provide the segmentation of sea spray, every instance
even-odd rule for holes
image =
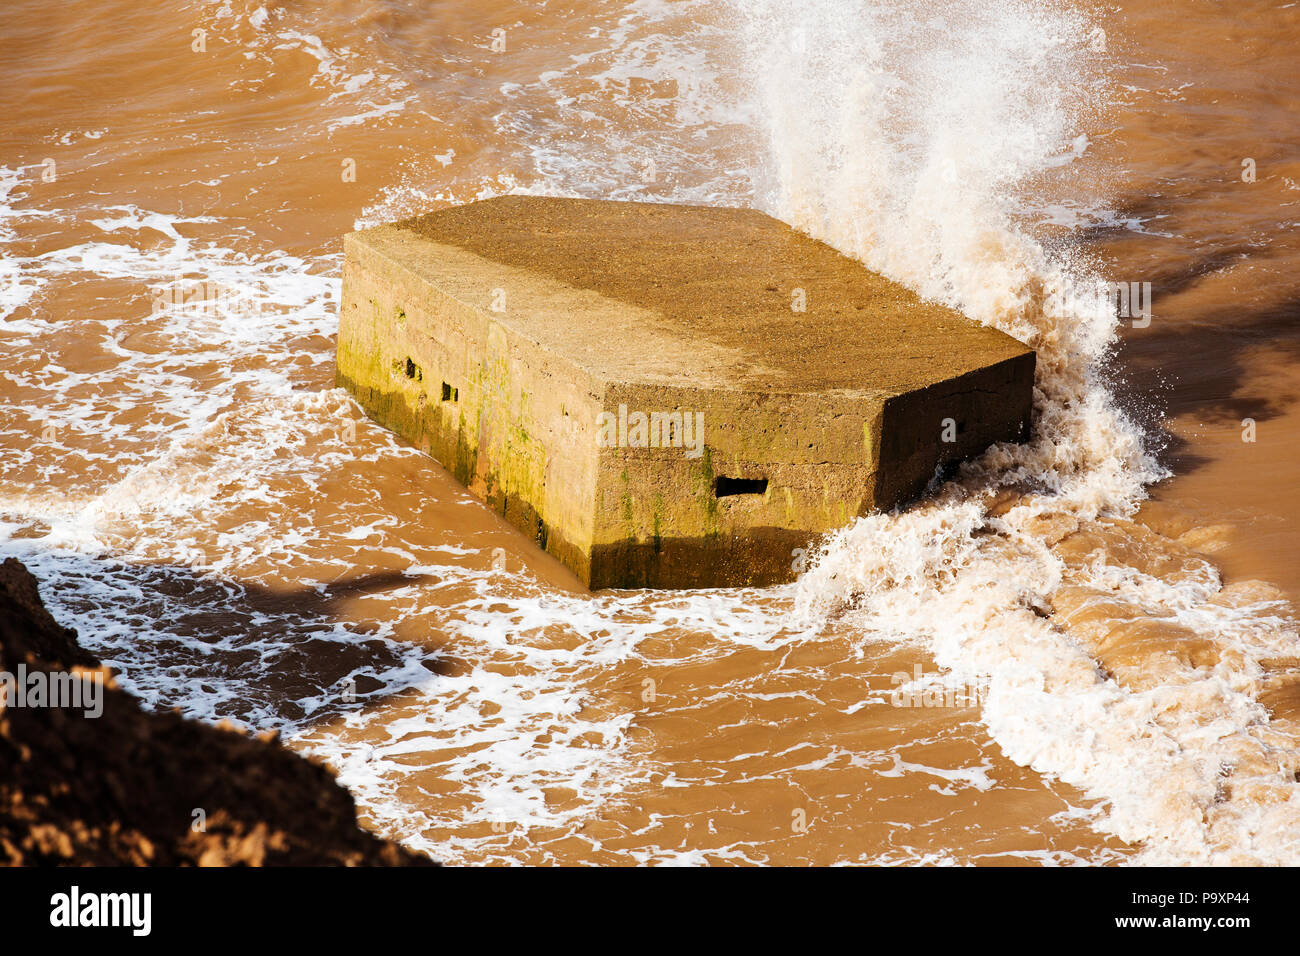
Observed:
[[[1280,743],[1264,733],[1269,717],[1253,697],[1260,658],[1296,647],[1294,632],[1267,611],[1212,605],[1219,581],[1165,580],[1135,567],[1120,575],[1071,567],[1051,546],[1090,521],[1130,515],[1163,471],[1146,451],[1139,429],[1117,408],[1104,383],[1104,363],[1119,328],[1106,283],[1080,263],[1051,253],[1023,227],[1028,181],[1082,155],[1104,83],[1092,24],[1062,4],[964,2],[934,7],[816,1],[743,5],[748,64],[767,146],[759,199],[768,210],[890,276],[1032,344],[1039,356],[1033,436],[1021,446],[995,446],[910,511],[866,516],[833,537],[798,586],[795,613],[809,622],[849,607],[863,632],[925,643],[939,663],[969,680],[989,680],[983,720],[1010,758],[1078,786],[1110,806],[1105,826],[1128,842],[1146,841],[1149,861],[1295,860],[1295,841],[1259,827],[1300,818],[1293,759],[1268,759]],[[1214,668],[1172,672],[1169,682],[1143,688],[1117,681],[1072,637],[1068,620],[1049,616],[1053,596],[1070,576],[1104,592],[1127,596],[1170,627],[1210,628],[1232,646]],[[1225,801],[1221,773],[1236,766],[1276,804],[1266,811],[1249,796]]]

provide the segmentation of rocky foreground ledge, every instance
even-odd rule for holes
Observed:
[[[209,726],[174,714],[147,712],[135,697],[114,686],[111,671],[77,643],[75,631],[59,626],[43,605],[33,575],[12,557],[0,564],[0,865],[432,865],[432,861],[367,832],[358,825],[354,800],[323,765],[290,751],[270,734],[251,737],[236,729]],[[66,704],[69,687],[86,691],[75,706],[49,706],[56,692]]]

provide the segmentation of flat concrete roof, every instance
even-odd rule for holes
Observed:
[[[903,393],[1029,352],[1028,347],[947,307],[927,301],[831,248],[756,210],[520,196],[510,196],[449,208],[351,236],[468,304],[487,308],[505,292],[493,319],[604,379],[730,389],[806,392],[840,389]],[[804,289],[806,312],[791,310],[794,289]]]

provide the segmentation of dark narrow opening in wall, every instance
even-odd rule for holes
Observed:
[[[406,357],[404,370],[407,378],[415,380],[422,380],[422,372],[418,365],[416,365],[410,357]]]
[[[721,498],[726,496],[750,494],[765,494],[768,482],[765,478],[756,479],[740,478],[735,478],[724,476],[719,476],[715,479],[714,488],[715,497]]]
[[[441,387],[441,401],[458,402],[458,389],[453,387],[444,381]]]

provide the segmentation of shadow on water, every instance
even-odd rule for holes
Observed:
[[[1266,384],[1259,375],[1259,352],[1263,348],[1287,365],[1300,368],[1300,279],[1291,278],[1292,262],[1300,253],[1281,240],[1264,244],[1233,235],[1193,248],[1186,238],[1154,236],[1111,224],[1079,230],[1067,244],[1102,264],[1104,274],[1120,280],[1150,282],[1153,313],[1149,327],[1139,329],[1125,323],[1105,375],[1121,407],[1141,426],[1162,464],[1184,475],[1211,461],[1193,451],[1191,443],[1167,429],[1168,420],[1185,415],[1212,426],[1238,427],[1244,418],[1263,423],[1280,415],[1300,399],[1300,388],[1279,387],[1271,377]],[[1139,196],[1115,206],[1117,220],[1171,221],[1191,203],[1208,196]],[[1264,267],[1267,278],[1252,284],[1251,266]]]
[[[432,628],[400,621],[390,628],[356,601],[412,587],[438,585],[438,577],[390,571],[357,575],[326,586],[283,590],[202,576],[182,567],[117,564],[73,568],[62,581],[38,571],[42,591],[55,616],[78,627],[80,643],[122,672],[130,685],[158,707],[177,706],[189,716],[230,719],[261,728],[289,722],[298,726],[319,724],[374,707],[386,698],[458,670],[458,663],[443,650],[448,638]],[[109,597],[105,588],[85,585],[82,576],[131,590],[130,603]],[[86,621],[112,621],[110,626],[86,625]]]

